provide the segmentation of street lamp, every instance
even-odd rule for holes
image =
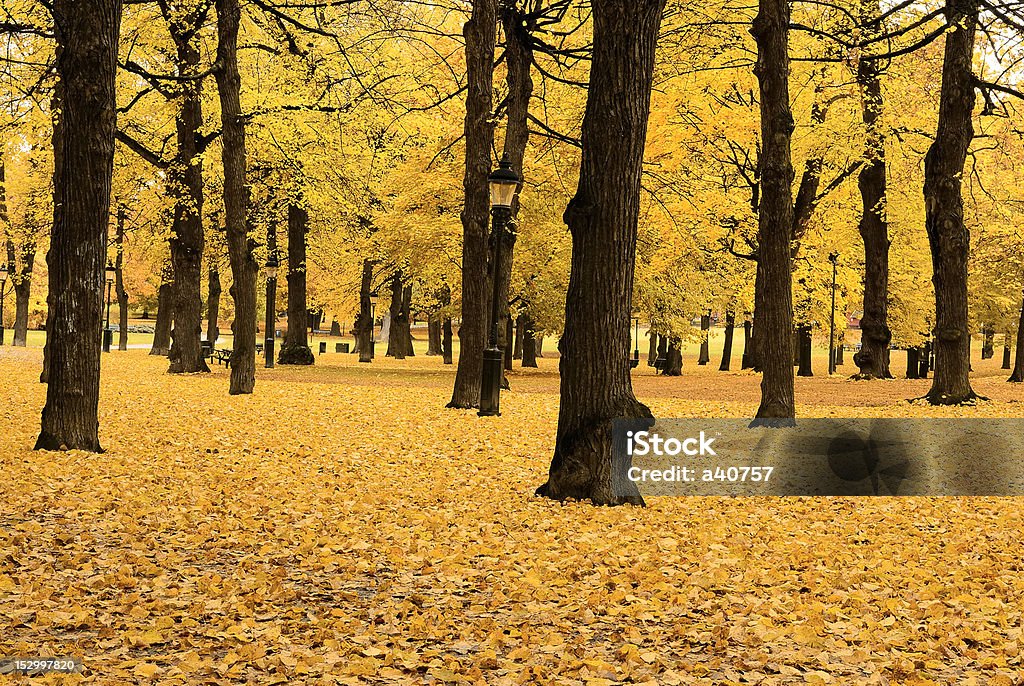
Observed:
[[[375,310],[378,300],[378,294],[374,292],[369,295],[369,301],[371,308],[371,320],[370,343],[369,341],[370,349],[370,360],[374,359],[375,355]]]
[[[107,291],[106,294],[106,319],[103,331],[102,344],[102,348],[103,352],[109,353],[111,348],[112,336],[112,331],[110,327],[111,289],[114,283],[116,272],[116,268],[112,262],[108,260],[105,270]]]
[[[264,346],[265,362],[265,368],[274,368],[274,355],[276,327],[276,287],[279,265],[279,261],[275,251],[270,251],[265,266],[267,280],[266,289],[265,340]]]
[[[630,368],[633,369],[638,368],[640,359],[639,346],[639,317],[634,317],[634,331],[635,345],[633,357],[630,363]]]
[[[831,300],[830,323],[829,359],[828,370],[828,374],[832,376],[836,371],[835,330],[835,312],[837,269],[837,265],[840,253],[833,251],[828,258],[832,265],[832,283]]]
[[[500,269],[501,261],[501,253],[508,221],[511,217],[511,208],[521,179],[512,170],[510,159],[505,155],[499,164],[499,168],[492,172],[488,178],[490,202],[493,217],[492,230],[495,239],[492,278],[491,324],[488,345],[483,354],[483,364],[481,384],[480,416],[493,416],[500,415],[500,394],[503,370],[503,350],[498,346]]]
[[[4,332],[3,307],[6,295],[5,287],[8,275],[8,265],[5,263],[0,266],[0,345],[4,345]]]

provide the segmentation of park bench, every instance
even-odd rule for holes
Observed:
[[[232,352],[231,350],[223,349],[217,349],[212,351],[212,357],[218,364],[223,363],[230,367],[230,359]]]

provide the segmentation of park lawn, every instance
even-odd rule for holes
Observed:
[[[38,383],[39,349],[0,350],[0,406],[5,428],[0,450],[0,655],[77,655],[85,658],[90,683],[234,684],[509,683],[1014,684],[1024,678],[1021,660],[1024,577],[1019,550],[1024,521],[1016,499],[901,498],[653,499],[647,509],[558,504],[531,496],[546,475],[557,415],[557,359],[543,359],[539,370],[515,370],[498,419],[445,409],[454,370],[432,356],[359,365],[351,355],[324,354],[315,368],[258,370],[255,395],[228,397],[226,369],[184,378],[166,375],[166,361],[137,350],[104,356],[100,416],[104,454],[31,452],[46,389]],[[1023,394],[991,361],[977,362],[976,389],[994,399],[975,408],[935,409],[904,401],[927,390],[927,382],[850,382],[837,378],[799,379],[797,391],[801,416],[1021,416]],[[642,363],[635,377],[636,392],[660,416],[747,416],[757,406],[757,375],[696,367],[689,357],[679,379],[658,378]]]

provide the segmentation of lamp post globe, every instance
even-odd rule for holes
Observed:
[[[500,162],[498,168],[489,175],[488,180],[490,203],[492,214],[492,229],[494,252],[492,278],[492,294],[489,338],[487,347],[484,351],[481,383],[480,416],[500,416],[500,394],[503,371],[503,351],[498,345],[500,277],[499,272],[505,233],[513,205],[521,180],[513,170],[509,159],[506,154]]]

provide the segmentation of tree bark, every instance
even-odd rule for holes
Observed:
[[[1011,369],[1011,332],[1007,331],[1004,335],[1004,341],[1002,363],[1001,368],[1005,370]]]
[[[513,359],[522,359],[524,342],[523,339],[525,332],[526,312],[522,312],[516,317],[515,328],[515,340],[513,350]]]
[[[278,358],[278,363],[286,365],[314,365],[314,356],[309,345],[307,334],[307,259],[308,211],[303,207],[291,202],[288,207],[288,273],[287,330]]]
[[[858,379],[878,379],[893,378],[888,366],[887,352],[892,336],[888,323],[889,238],[886,211],[887,183],[887,169],[885,155],[885,137],[879,121],[883,111],[883,97],[877,61],[863,58],[858,64],[857,81],[862,93],[862,118],[867,130],[865,150],[866,161],[859,172],[858,181],[862,204],[862,212],[859,229],[864,245],[865,264],[863,314],[861,319],[862,347],[854,356],[854,362],[859,368]],[[868,24],[870,35],[879,34],[879,27],[876,21]],[[876,0],[872,0],[872,14],[877,16],[878,4]]]
[[[202,326],[201,271],[204,246],[204,237],[202,217],[203,199],[202,157],[197,146],[197,139],[203,123],[201,104],[201,79],[181,82],[180,106],[175,120],[178,152],[169,174],[169,186],[176,200],[170,243],[171,260],[174,272],[173,291],[173,323],[169,373],[193,373],[210,371],[201,349]],[[172,34],[175,38],[179,70],[184,74],[194,74],[200,61],[199,49],[191,43],[192,34],[183,35],[172,27]]]
[[[641,494],[616,492],[612,484],[612,421],[621,418],[654,419],[649,408],[637,401],[632,391],[629,360],[631,310],[643,157],[649,114],[656,44],[665,0],[593,0],[593,55],[586,111],[582,127],[582,158],[577,191],[564,214],[573,242],[564,331],[560,343],[560,406],[555,449],[547,481],[536,493],[555,499],[588,499],[596,505],[643,504]]]
[[[791,137],[795,126],[790,106],[788,77],[789,71],[788,38],[790,14],[788,0],[760,0],[758,13],[750,30],[757,43],[758,55],[755,71],[760,89],[761,135],[763,149],[760,157],[761,195],[758,216],[758,253],[757,272],[761,287],[755,294],[756,338],[754,343],[763,373],[761,384],[761,402],[756,415],[759,420],[787,420],[795,418],[795,405],[792,339],[793,313],[791,281],[791,236],[794,219],[792,188],[794,173],[791,156]]]
[[[916,379],[920,378],[920,348],[916,347],[909,347],[907,350],[907,356],[906,379]]]
[[[374,261],[369,259],[363,259],[360,287],[360,307],[355,324],[356,345],[359,355],[359,363],[370,363],[374,352],[373,338],[374,326],[374,309],[371,303]]]
[[[648,329],[648,336],[649,340],[647,360],[647,366],[652,367],[654,366],[658,355],[658,334],[653,331],[653,322]]]
[[[797,375],[803,377],[813,377],[812,360],[812,353],[813,349],[812,338],[812,331],[810,325],[803,325],[798,327],[799,357],[799,363]]]
[[[538,358],[544,358],[543,349],[544,335],[536,335],[536,346],[537,350],[536,354]]]
[[[748,319],[746,319],[743,324],[744,332],[744,349],[741,358],[741,369],[747,369],[752,368],[751,356],[752,336],[752,322]]]
[[[734,337],[735,323],[735,314],[730,310],[726,315],[723,350],[723,353],[719,371],[729,371],[731,366],[732,350]]]
[[[207,340],[211,345],[215,345],[219,335],[219,307],[222,288],[220,280],[219,271],[216,267],[210,267],[208,274],[207,333]]]
[[[123,205],[119,205],[117,209],[115,238],[116,244],[115,273],[115,282],[114,286],[118,307],[118,349],[125,352],[128,348],[128,297],[124,285],[123,271],[124,259],[124,244],[126,211]]]
[[[411,304],[411,285],[403,284],[403,273],[400,271],[395,273],[391,281],[392,299],[390,308],[391,324],[388,345],[386,355],[401,360],[413,355],[410,326],[411,322],[410,310]]]
[[[445,317],[442,324],[442,348],[443,364],[448,365],[453,364],[452,325],[452,321],[450,317]]]
[[[157,308],[157,314],[154,329],[154,336],[150,355],[168,356],[170,346],[170,335],[173,307],[173,284],[169,275],[169,267],[165,267],[161,283],[158,289]]]
[[[698,365],[707,365],[710,360],[710,350],[709,346],[711,311],[701,316],[701,343],[698,361]]]
[[[990,359],[994,357],[994,348],[995,328],[991,323],[983,325],[983,343],[981,355],[982,360]]]
[[[661,372],[662,375],[669,376],[682,376],[682,358],[680,342],[675,339],[669,339],[667,348],[665,364]]]
[[[238,69],[237,47],[240,12],[238,0],[216,0],[218,42],[217,47],[217,61],[220,68],[215,72],[221,109],[222,129],[222,161],[224,169],[224,195],[226,235],[233,282],[230,291],[234,303],[233,340],[229,394],[252,394],[255,384],[256,288],[257,265],[253,253],[253,241],[248,237],[249,223],[248,216],[249,190],[246,183],[246,154],[245,123],[240,102],[240,77]]]
[[[426,356],[437,356],[441,354],[441,317],[436,313],[432,313],[428,315],[428,346]]]
[[[25,347],[27,343],[27,336],[32,274],[34,267],[35,254],[36,246],[31,243],[26,243],[19,249],[11,239],[6,242],[7,256],[7,261],[10,271],[13,292],[15,297],[15,313],[12,345],[18,347]],[[3,199],[3,167],[0,163],[0,204]],[[0,213],[0,219],[4,215]]]
[[[47,392],[36,449],[76,449],[102,453],[98,435],[98,413],[104,273],[116,127],[116,69],[122,6],[121,0],[97,0],[87,3],[70,0],[53,1],[54,28],[57,40],[56,73],[61,85],[62,121],[61,150],[55,157],[54,214],[48,259],[50,322],[48,329],[49,361]]]
[[[514,335],[514,328],[511,316],[505,316],[505,344],[503,348],[504,371],[509,371],[513,369],[513,354],[512,347]],[[508,383],[506,378],[505,383]]]
[[[1013,371],[1008,381],[1015,383],[1020,383],[1024,382],[1024,351],[1024,321],[1024,305],[1022,305],[1017,331],[1016,342],[1016,348]]]
[[[970,332],[968,326],[968,279],[969,231],[964,222],[961,182],[968,150],[973,137],[972,114],[975,101],[975,81],[972,66],[978,12],[976,0],[947,0],[945,14],[950,29],[946,34],[938,122],[936,136],[926,155],[924,192],[927,230],[933,263],[933,282],[936,301],[936,322],[934,330],[935,368],[932,387],[925,398],[933,405],[963,404],[977,398],[970,384]]]
[[[462,315],[459,330],[460,354],[453,392],[448,407],[463,409],[479,407],[484,346],[486,342],[486,322],[488,307],[489,280],[480,276],[487,273],[487,244],[489,209],[487,181],[491,165],[490,151],[493,140],[493,124],[491,119],[496,30],[496,0],[473,0],[471,17],[464,27],[467,77],[466,114],[464,125],[465,148],[464,205],[461,215],[463,230],[462,277]]]
[[[537,339],[535,333],[533,319],[529,314],[524,312],[522,316],[523,332],[523,343],[522,350],[521,367],[526,368],[537,368]]]

